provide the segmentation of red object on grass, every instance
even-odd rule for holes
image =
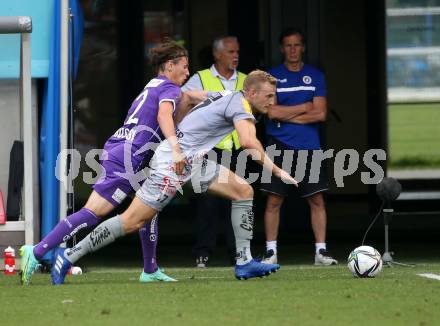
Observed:
[[[9,246],[5,249],[4,254],[4,263],[5,267],[4,274],[8,275],[12,275],[16,274],[15,267],[15,250],[11,247]]]

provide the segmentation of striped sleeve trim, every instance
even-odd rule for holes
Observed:
[[[162,99],[161,101],[160,99],[159,105],[163,102],[171,102],[173,105],[173,112],[174,112],[176,108],[175,101],[172,99]]]
[[[286,92],[305,91],[303,90],[311,91],[315,91],[316,87],[314,86],[300,86],[296,87],[280,88],[277,88],[277,92],[279,93]]]

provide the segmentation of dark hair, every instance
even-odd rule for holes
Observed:
[[[170,39],[166,39],[162,42],[149,50],[149,60],[151,65],[153,69],[156,73],[159,71],[164,70],[164,65],[167,61],[172,60],[175,64],[181,57],[188,57],[188,53],[187,50],[176,42]]]
[[[281,33],[279,39],[279,44],[282,45],[283,43],[284,38],[293,35],[300,35],[301,37],[302,42],[305,46],[306,41],[305,37],[302,31],[298,28],[292,27],[291,27],[284,29]]]

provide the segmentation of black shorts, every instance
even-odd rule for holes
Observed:
[[[300,181],[298,187],[285,183],[277,177],[272,175],[269,182],[264,182],[262,177],[260,190],[265,192],[272,193],[285,197],[289,195],[292,191],[297,191],[301,197],[305,198],[317,193],[323,192],[328,190],[328,180],[325,161],[323,161],[320,167],[313,169],[316,171],[312,177],[311,174],[311,163],[314,150],[290,150],[287,146],[271,137],[268,140],[267,147],[275,145],[277,150],[281,150],[281,154],[274,158],[274,162],[278,167],[282,168],[288,172],[299,181]],[[289,155],[283,155],[286,150],[294,151],[291,164]],[[300,180],[299,180],[301,176],[305,176]],[[284,158],[286,161],[283,165]],[[318,172],[319,176],[315,173]]]

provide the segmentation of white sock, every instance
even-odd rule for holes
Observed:
[[[315,243],[315,250],[316,254],[319,254],[319,250],[322,249],[326,250],[326,243]]]
[[[250,247],[240,247],[242,248],[237,248],[236,265],[244,265],[248,263],[252,260],[252,256],[251,254]]]
[[[106,220],[99,225],[92,231],[82,240],[78,243],[72,248],[66,250],[64,253],[65,258],[73,264],[86,254],[97,251],[101,248],[113,243],[116,239],[125,235],[125,233],[122,222],[121,218],[118,214],[116,216]]]
[[[243,265],[249,263],[252,259],[250,247],[250,241],[253,237],[253,233],[254,215],[252,209],[252,199],[246,200],[232,201],[231,214],[231,220],[233,228],[236,241],[236,265]]]
[[[277,242],[276,240],[274,241],[266,241],[266,251],[273,250],[273,251],[276,256],[277,252]]]

